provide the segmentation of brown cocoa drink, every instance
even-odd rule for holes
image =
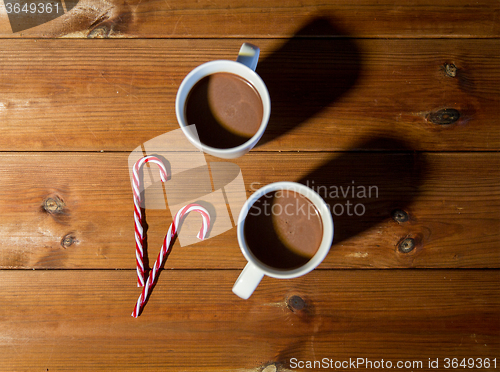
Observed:
[[[311,201],[299,193],[288,190],[278,190],[264,195],[257,200],[249,210],[244,223],[244,237],[248,247],[255,257],[264,264],[277,269],[288,270],[302,266],[312,258],[321,244],[323,233],[322,221],[318,211]]]
[[[194,124],[201,143],[216,148],[224,149],[238,146],[246,142],[259,130],[263,117],[263,106],[261,98],[256,89],[246,80],[232,73],[221,72],[208,75],[196,83],[188,95],[185,106],[185,116],[188,125]]]

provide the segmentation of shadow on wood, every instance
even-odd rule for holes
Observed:
[[[298,182],[306,185],[316,191],[328,204],[334,220],[334,226],[335,232],[333,244],[337,245],[350,238],[360,234],[385,220],[393,218],[393,212],[399,210],[406,211],[419,194],[420,186],[424,183],[427,169],[424,155],[412,151],[408,144],[402,141],[386,138],[376,138],[355,147],[364,150],[383,148],[396,148],[405,149],[400,152],[391,153],[386,156],[352,156],[352,153],[338,155],[301,179]]]
[[[283,135],[297,127],[337,100],[349,90],[356,82],[360,73],[361,63],[358,48],[352,39],[345,38],[312,38],[308,35],[339,35],[343,33],[335,27],[332,17],[322,17],[313,19],[303,27],[281,47],[259,63],[256,70],[268,87],[271,99],[271,117],[266,131],[261,140],[261,145]]]

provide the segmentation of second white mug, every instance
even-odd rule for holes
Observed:
[[[264,275],[279,279],[286,279],[295,278],[308,273],[314,269],[322,262],[329,252],[333,240],[334,230],[333,221],[329,207],[321,197],[312,189],[304,185],[293,182],[277,182],[265,186],[251,195],[242,208],[238,221],[237,230],[238,243],[243,254],[248,262],[233,286],[233,293],[244,299],[248,299],[261,281]],[[294,259],[295,266],[282,265],[289,253],[284,250],[278,251],[275,247],[281,244],[277,241],[273,242],[266,242],[266,228],[275,229],[276,221],[273,216],[278,210],[283,214],[290,213],[291,218],[284,222],[291,225],[296,217],[293,213],[301,213],[303,219],[299,227],[302,241],[307,245],[312,239],[317,242],[316,252],[312,251],[312,256],[298,261]],[[284,205],[268,203],[266,199],[255,208],[256,203],[265,196],[277,192],[291,192],[296,195],[290,199],[283,195]],[[245,227],[248,223],[252,219],[255,227],[249,236],[245,231]],[[322,229],[314,232],[317,220]],[[272,251],[273,259],[268,260],[268,251]],[[316,222],[305,219],[316,218]],[[290,229],[286,228],[284,232],[288,233]],[[281,207],[274,210],[274,205]],[[302,199],[299,204],[298,198]],[[265,216],[270,213],[270,217]]]

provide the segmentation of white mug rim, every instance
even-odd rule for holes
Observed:
[[[283,279],[295,278],[308,273],[313,270],[322,262],[329,252],[333,239],[334,229],[333,220],[327,204],[315,191],[305,185],[294,182],[283,181],[269,184],[259,189],[247,199],[241,210],[238,220],[237,231],[237,237],[240,248],[247,261],[257,267],[266,275],[274,278]],[[323,236],[320,246],[315,254],[310,260],[300,267],[292,269],[278,269],[262,263],[251,251],[248,246],[244,237],[244,221],[250,209],[257,200],[262,196],[270,192],[280,190],[289,190],[297,192],[311,201],[317,209],[322,220],[323,228]]]
[[[270,98],[269,93],[265,84],[258,74],[247,66],[239,62],[228,60],[214,60],[202,64],[193,69],[183,80],[177,92],[175,106],[176,115],[179,126],[192,144],[199,149],[209,154],[219,155],[222,157],[230,157],[230,155],[245,152],[248,148],[252,149],[260,139],[266,129],[270,115]],[[257,91],[261,99],[263,107],[263,117],[258,130],[252,137],[242,144],[235,147],[225,148],[216,148],[202,143],[188,128],[190,125],[186,123],[185,116],[185,102],[189,92],[198,81],[207,76],[219,72],[226,72],[234,74],[250,82]]]

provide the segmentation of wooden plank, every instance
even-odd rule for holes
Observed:
[[[194,271],[175,270],[162,272],[142,315],[135,320],[130,315],[140,290],[135,285],[135,271],[18,271],[1,270],[0,274],[2,306],[0,321],[0,371],[41,370],[108,370],[259,371],[272,363],[282,371],[291,371],[294,357],[299,361],[312,361],[326,358],[340,361],[359,358],[375,361],[421,361],[426,371],[429,360],[439,358],[439,366],[444,369],[444,358],[497,358],[500,351],[500,324],[497,319],[500,309],[499,270],[406,270],[386,271],[318,270],[300,278],[291,280],[278,280],[265,277],[250,300],[241,300],[230,291],[239,271],[225,270]]]
[[[8,5],[0,7],[0,37],[42,38],[47,37],[123,37],[172,38],[288,37],[298,33],[298,28],[303,28],[302,34],[318,36],[389,37],[495,37],[499,35],[498,17],[500,10],[498,2],[491,0],[476,1],[472,4],[466,0],[432,2],[421,0],[404,3],[391,1],[378,3],[366,0],[353,3],[347,0],[337,1],[333,4],[311,0],[301,1],[254,1],[250,3],[243,1],[212,0],[192,1],[175,0],[163,1],[81,0],[74,8],[64,14],[60,8],[58,19],[46,13],[33,15]],[[323,20],[327,21],[334,26],[324,26]],[[12,27],[6,11],[12,19]],[[4,4],[13,4],[10,0]]]
[[[401,146],[402,141],[371,141],[371,149],[404,149],[436,151],[495,150],[500,147],[499,115],[500,75],[499,40],[329,40],[252,40],[262,48],[262,58],[257,70],[267,83],[272,99],[272,114],[268,128],[257,149],[265,151],[345,150],[368,149],[365,144],[375,136],[406,140],[407,145]],[[116,40],[97,42],[73,40],[4,40],[0,54],[1,89],[0,106],[0,148],[6,151],[98,151],[102,150],[131,151],[145,141],[178,128],[174,110],[175,96],[182,79],[191,69],[204,62],[216,59],[234,59],[242,40]],[[461,117],[456,122],[446,125],[432,123],[430,115],[443,109],[456,109]],[[445,64],[456,67],[453,77],[447,76]]]
[[[500,215],[500,158],[498,153],[294,153],[256,153],[249,154],[233,162],[240,167],[247,195],[268,183],[279,181],[299,181],[314,189],[328,201],[335,224],[334,245],[321,268],[470,267],[499,267]],[[133,223],[133,203],[128,166],[128,153],[3,153],[0,157],[3,166],[0,172],[0,213],[2,217],[0,249],[0,268],[80,268],[133,269],[135,265]],[[241,268],[245,263],[237,244],[235,227],[205,241],[182,247],[176,242],[166,264],[166,268]],[[145,196],[145,200],[164,202],[162,209],[146,209],[146,215],[149,256],[154,260],[171,220],[170,210],[165,209],[165,194],[169,201],[173,193],[184,195],[194,181],[174,184],[174,178],[166,183],[178,186],[164,192],[160,184]],[[414,238],[417,247],[411,252],[404,254],[397,249],[404,238]],[[409,221],[397,223],[390,215],[397,208],[409,213]],[[171,166],[192,167],[190,158],[185,154]],[[190,220],[196,226],[199,216]],[[210,163],[221,159],[207,158]],[[173,155],[164,155],[173,162]]]

